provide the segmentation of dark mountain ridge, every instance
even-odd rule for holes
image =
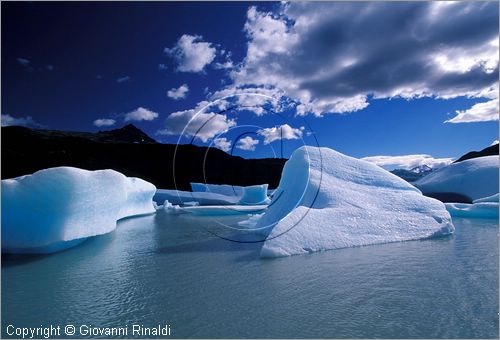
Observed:
[[[273,158],[259,159],[246,159],[236,156],[232,156],[216,148],[203,147],[187,144],[183,145],[163,144],[157,142],[139,129],[132,125],[128,125],[123,128],[95,133],[32,129],[18,126],[1,127],[2,149],[2,179],[15,177],[32,173],[45,168],[60,166],[72,166],[90,170],[113,169],[129,176],[139,177],[154,184],[159,188],[167,188],[183,190],[190,190],[189,182],[203,182],[217,184],[250,185],[268,183],[272,189],[278,185],[286,159]]]
[[[480,151],[473,151],[469,152],[462,156],[460,158],[453,162],[454,163],[460,162],[465,160],[470,159],[487,156],[495,155],[499,155],[499,143],[492,145],[483,149]]]

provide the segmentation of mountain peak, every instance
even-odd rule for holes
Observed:
[[[111,130],[105,131],[100,131],[96,134],[98,134],[101,141],[110,142],[123,142],[143,144],[156,144],[157,142],[136,126],[132,124],[128,124],[123,127]]]

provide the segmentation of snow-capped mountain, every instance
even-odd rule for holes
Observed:
[[[409,182],[413,182],[427,175],[433,171],[433,170],[434,169],[427,165],[424,164],[413,168],[409,170],[405,169],[395,169],[390,172],[405,180]]]

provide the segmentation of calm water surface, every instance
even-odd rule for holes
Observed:
[[[260,260],[259,255],[261,244],[244,244],[225,241],[210,234],[200,224],[208,225],[213,222],[210,218],[166,215],[162,214],[123,220],[114,233],[91,239],[72,249],[48,256],[2,256],[2,337],[7,337],[6,328],[10,323],[18,327],[81,324],[103,327],[121,327],[134,324],[153,326],[166,323],[171,325],[172,337],[276,338],[282,337],[349,338],[359,337],[406,338],[499,338],[498,220],[455,219],[456,234],[447,238],[352,248],[284,258]],[[221,218],[228,224],[237,222],[238,216]]]

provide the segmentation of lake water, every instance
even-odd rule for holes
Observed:
[[[168,324],[171,330],[171,337],[272,338],[312,337],[317,338],[498,338],[499,320],[499,273],[498,220],[455,219],[456,232],[453,236],[439,239],[396,243],[345,249],[292,257],[263,260],[259,258],[260,243],[234,243],[217,238],[202,228],[214,222],[209,218],[161,214],[120,221],[117,230],[110,234],[90,239],[73,249],[46,256],[2,256],[2,337],[7,337],[6,328],[10,323],[16,327],[63,326],[69,324],[102,327],[121,327],[139,324],[149,327]],[[229,224],[235,223],[240,217],[228,216],[220,219]]]

